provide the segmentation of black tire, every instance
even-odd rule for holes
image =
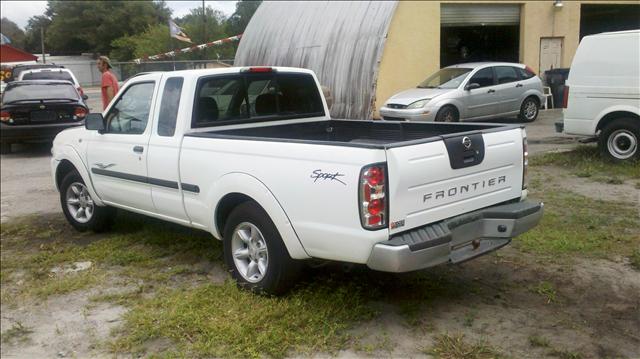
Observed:
[[[224,257],[226,266],[239,287],[260,294],[276,295],[283,294],[294,284],[302,269],[301,262],[293,260],[290,256],[277,229],[263,208],[254,202],[250,201],[241,204],[234,208],[227,219],[224,231]],[[233,247],[233,242],[238,243],[239,236],[233,237],[237,230],[248,224],[255,226],[266,243],[268,264],[264,274],[257,274],[262,277],[256,281],[250,281],[241,273],[242,269],[238,267],[234,258]],[[246,258],[245,261],[252,262],[253,258]],[[242,272],[248,274],[248,270]]]
[[[437,113],[435,119],[436,122],[459,122],[459,114],[457,110],[454,106],[448,105],[446,105],[441,108]]]
[[[611,122],[604,127],[601,132],[598,139],[598,146],[603,157],[614,162],[622,162],[630,160],[640,160],[640,122],[638,119],[626,118],[620,118]]]
[[[540,102],[536,97],[530,96],[525,99],[522,104],[518,118],[521,122],[532,122],[536,120],[539,113],[540,106]]]
[[[89,230],[96,232],[102,232],[108,230],[114,222],[116,212],[115,208],[98,206],[94,204],[92,208],[92,213],[90,217],[87,221],[82,221],[76,218],[71,212],[71,210],[67,204],[67,193],[72,185],[82,184],[82,186],[86,186],[82,178],[77,171],[74,170],[66,175],[62,181],[60,187],[60,201],[63,212],[68,222],[77,230],[81,232]],[[87,191],[86,195],[90,200],[90,196]]]
[[[0,154],[10,154],[11,152],[11,143],[2,142],[1,144],[0,142]]]

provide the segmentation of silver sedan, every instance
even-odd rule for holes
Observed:
[[[483,62],[454,65],[444,68],[429,77],[415,88],[403,91],[391,97],[380,109],[380,113],[384,120],[395,121],[431,121],[454,122],[462,120],[479,120],[500,117],[518,116],[522,122],[533,122],[537,117],[540,105],[544,100],[542,82],[529,67],[523,64],[511,63]]]

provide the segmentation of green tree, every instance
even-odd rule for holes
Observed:
[[[146,31],[135,35],[122,37],[113,41],[112,45],[114,49],[110,54],[112,59],[120,61],[128,61],[133,59],[165,52],[169,51],[173,47],[169,35],[169,29],[167,24],[158,24],[149,27]]]
[[[116,39],[141,33],[145,31],[151,26],[159,24],[166,24],[171,12],[164,1],[71,1],[49,0],[46,14],[51,20],[51,24],[46,30],[45,36],[52,52],[60,54],[85,52],[108,53],[112,50],[112,42]]]
[[[262,1],[243,0],[236,3],[236,10],[229,18],[226,25],[227,27],[227,31],[231,36],[241,34],[244,32],[252,17],[257,10]]]
[[[11,43],[10,45],[17,48],[24,49],[25,33],[17,24],[5,17],[0,18],[0,32],[4,35],[10,39]]]
[[[32,53],[40,53],[41,49],[41,33],[40,29],[42,28],[46,29],[51,23],[51,19],[45,15],[40,15],[38,16],[34,16],[29,19],[26,27],[25,42],[25,50],[26,50]],[[50,52],[47,41],[45,35],[45,51]]]

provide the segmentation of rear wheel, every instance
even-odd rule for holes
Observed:
[[[224,254],[225,262],[232,276],[241,288],[247,289],[257,293],[272,294],[281,294],[292,286],[300,271],[300,264],[291,258],[275,226],[265,211],[256,202],[246,202],[237,206],[230,214],[226,222],[224,233]]]
[[[435,120],[435,121],[440,122],[458,122],[459,120],[459,115],[457,109],[454,107],[449,105],[441,108],[436,115]]]
[[[109,229],[115,217],[115,209],[110,207],[97,206],[91,197],[87,187],[82,178],[77,171],[72,171],[63,178],[60,187],[60,200],[63,212],[67,220],[76,230],[81,231],[92,230],[96,232],[101,232]]]
[[[606,158],[612,161],[620,162],[633,159],[640,159],[640,121],[629,118],[620,118],[606,125],[600,134],[598,144],[602,155]]]
[[[519,117],[520,121],[525,122],[531,122],[535,121],[538,115],[540,106],[539,102],[536,98],[532,97],[527,97],[521,106]]]

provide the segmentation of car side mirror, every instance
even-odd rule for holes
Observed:
[[[85,120],[85,128],[88,130],[96,130],[100,133],[102,134],[105,130],[105,126],[104,119],[101,113],[90,113]]]
[[[477,83],[470,83],[465,86],[465,90],[469,91],[475,89],[480,88],[480,85]]]
[[[89,97],[87,96],[89,95],[84,94],[82,95],[82,99],[86,101],[86,99],[87,101]]]

